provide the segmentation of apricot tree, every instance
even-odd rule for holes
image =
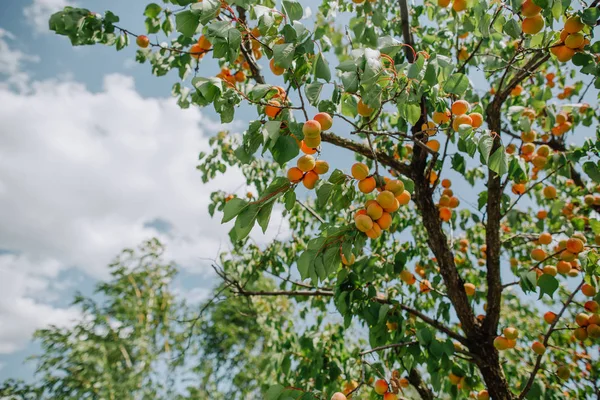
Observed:
[[[273,335],[269,346],[274,351],[271,386],[262,393],[268,399],[422,398],[537,399],[600,397],[597,343],[600,332],[597,295],[600,194],[599,138],[581,136],[583,127],[597,128],[597,105],[581,103],[591,87],[600,88],[599,43],[592,40],[600,15],[599,1],[517,0],[509,1],[436,0],[409,6],[406,0],[323,1],[313,16],[306,16],[302,2],[291,0],[164,0],[163,4],[150,3],[144,10],[147,32],[132,32],[121,26],[117,15],[68,7],[50,18],[50,28],[76,45],[105,44],[121,49],[136,38],[138,62],[148,63],[157,77],[176,70],[181,79],[172,89],[181,107],[212,106],[224,124],[232,121],[240,104],[255,106],[256,117],[241,136],[220,133],[212,139],[213,153],[201,155],[199,169],[207,181],[230,167],[239,167],[259,195],[213,193],[210,213],[223,213],[223,222],[235,221],[230,236],[234,252],[222,254],[213,267],[223,282],[220,288],[250,301],[264,297],[289,297],[301,307],[297,317],[326,335]],[[265,231],[274,210],[285,218],[291,231],[289,239],[279,239],[263,249],[247,239],[256,222]],[[333,171],[325,160],[335,147],[348,150],[359,162],[344,161]],[[281,283],[278,290],[258,290],[254,284],[268,275]],[[214,77],[203,72],[217,63],[221,71]],[[302,187],[316,192],[305,199]]]

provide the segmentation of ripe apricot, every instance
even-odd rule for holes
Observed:
[[[319,136],[322,130],[321,127],[320,123],[315,120],[310,120],[306,122],[305,122],[302,130],[305,137],[312,138]]]
[[[192,58],[198,59],[202,58],[205,52],[205,51],[200,45],[196,43],[190,47],[190,48],[189,52]]]
[[[400,205],[406,205],[410,202],[411,198],[410,192],[409,192],[406,190],[404,190],[400,195],[396,196],[396,198],[398,201]]]
[[[382,217],[383,213],[384,213],[383,209],[376,201],[372,201],[366,208],[367,212],[367,215],[373,220],[377,220]]]
[[[316,173],[320,175],[327,173],[329,169],[329,165],[326,161],[322,160],[318,160],[315,162],[315,166],[313,170]]]
[[[302,181],[304,185],[307,189],[313,189],[319,179],[319,175],[313,171],[308,171],[304,177],[303,181]]]
[[[542,9],[542,8],[537,5],[531,0],[525,0],[522,5],[521,10],[521,15],[524,17],[532,17],[540,13]]]
[[[439,210],[439,216],[442,221],[447,222],[451,219],[452,213],[451,209],[447,207],[440,207]]]
[[[432,288],[431,283],[427,280],[425,279],[421,281],[419,287],[420,285],[420,292],[422,293],[426,293],[430,292]]]
[[[354,264],[356,258],[354,254],[351,254],[350,260],[347,259],[343,253],[341,256],[342,264],[349,266],[350,265]]]
[[[391,206],[389,207],[385,207],[383,208],[385,212],[392,213],[398,210],[400,206],[400,205],[399,201],[395,198],[394,199]]]
[[[474,284],[470,283],[465,283],[464,286],[465,292],[469,297],[474,296],[476,292],[476,288]]]
[[[444,112],[436,112],[438,111],[433,112],[432,117],[433,122],[439,125],[444,124],[449,122],[451,118],[451,114],[449,110],[445,110]]]
[[[437,129],[435,123],[431,121],[428,122],[421,125],[421,131],[426,133],[429,136],[433,136],[437,133]]]
[[[203,50],[210,50],[212,47],[212,43],[207,39],[205,35],[201,35],[198,40],[197,43]]]
[[[373,222],[373,224],[372,229],[369,230],[364,233],[368,236],[368,237],[372,239],[376,239],[381,236],[382,232],[381,228],[379,226],[376,222]]]
[[[437,0],[437,3],[439,7],[447,8],[450,3],[450,0]]]
[[[300,169],[296,167],[291,167],[287,172],[287,177],[292,183],[296,183],[300,182],[303,178],[304,174]]]
[[[555,276],[557,275],[557,268],[553,265],[545,265],[542,270],[544,274]]]
[[[403,192],[405,188],[404,183],[400,180],[392,180],[388,182],[387,182],[385,186],[385,190],[392,192],[394,196],[398,196],[399,195]]]
[[[473,113],[469,114],[469,118],[470,117],[472,121],[471,125],[473,128],[477,128],[481,126],[483,123],[483,116],[479,113]]]
[[[285,71],[285,69],[275,64],[275,60],[274,58],[270,61],[269,65],[271,70],[274,75],[278,76],[282,75]]]
[[[385,190],[378,194],[377,199],[377,203],[383,208],[388,208],[393,207],[396,200],[394,195],[391,191]]]
[[[588,325],[589,323],[589,315],[584,313],[580,313],[576,315],[575,320],[575,321],[579,326],[584,327]]]
[[[589,337],[593,339],[595,339],[600,338],[600,326],[596,324],[592,324],[590,323],[587,327],[587,332]]]
[[[465,0],[454,0],[452,5],[452,9],[457,12],[460,12],[466,10],[467,6],[467,1]]]
[[[532,34],[530,35],[536,34],[542,30],[544,26],[544,19],[541,14],[534,15],[536,16],[525,18],[522,22],[522,29],[523,33],[528,34]]]
[[[527,132],[522,132],[521,134],[521,138],[523,142],[528,143],[534,142],[536,138],[536,134],[534,131],[531,131]]]
[[[523,90],[523,87],[520,85],[516,85],[510,92],[511,96],[516,97],[516,96],[520,96]]]
[[[368,231],[373,228],[373,222],[371,218],[367,215],[361,214],[355,216],[355,224],[358,230],[362,232],[364,232]]]
[[[458,207],[458,206],[460,203],[459,199],[457,197],[453,196],[451,197],[450,198],[449,204],[448,206],[453,209]]]
[[[381,229],[385,230],[389,229],[392,223],[392,219],[391,214],[387,212],[383,212],[380,218],[376,221],[381,228]]]
[[[564,45],[553,45],[550,49],[551,53],[556,56],[557,59],[562,62],[566,62],[570,60],[574,56],[575,52],[573,49],[571,49]]]
[[[437,140],[430,140],[426,143],[427,147],[428,147],[435,152],[438,152],[441,146],[439,141]]]
[[[478,392],[477,396],[477,400],[488,400],[490,399],[489,392],[486,390],[482,390]]]
[[[563,260],[560,260],[557,264],[556,268],[557,268],[558,273],[565,275],[569,273],[571,269],[572,268],[570,263]]]
[[[588,300],[590,301],[586,301],[586,302],[584,305],[585,310],[590,312],[593,313],[597,313],[600,308],[600,306],[597,302],[593,300]]]
[[[453,130],[458,131],[461,124],[462,125],[468,125],[472,126],[473,122],[470,116],[465,114],[456,117],[453,121],[452,126]]]
[[[313,156],[309,155],[304,155],[299,158],[297,162],[297,166],[301,171],[306,172],[311,171],[315,166],[316,162]]]
[[[307,137],[305,137],[304,142],[308,148],[309,147],[315,149],[319,147],[321,143],[321,138],[322,137],[318,136],[313,138]]]
[[[536,261],[540,261],[544,260],[547,256],[546,251],[540,248],[537,248],[532,250],[530,255],[532,259]]]
[[[526,189],[526,188],[525,184],[521,183],[517,183],[512,185],[512,192],[517,195],[521,195],[525,193]]]
[[[351,168],[351,173],[354,178],[360,181],[361,180],[365,179],[369,174],[369,170],[368,166],[363,163],[355,163]]]
[[[581,31],[584,27],[585,26],[580,17],[575,15],[576,16],[572,16],[567,19],[564,26],[564,30],[570,34],[576,33]]]
[[[373,113],[374,109],[368,106],[360,99],[357,106],[357,110],[358,114],[364,117],[368,117],[369,116]]]
[[[548,324],[552,324],[556,318],[557,315],[553,312],[549,311],[544,314],[544,321]]]
[[[571,49],[577,49],[581,48],[584,44],[585,38],[583,34],[578,32],[577,33],[569,34],[565,40],[565,46],[566,46]]]
[[[536,354],[541,355],[545,353],[546,349],[545,345],[538,341],[534,341],[532,345],[532,349]]]
[[[518,338],[519,334],[518,330],[516,328],[512,327],[506,327],[505,329],[504,327],[503,333],[506,338],[510,340],[515,340]]]
[[[546,245],[550,244],[552,241],[552,235],[549,233],[545,232],[541,234],[540,234],[538,238],[538,242],[541,244]]]
[[[557,194],[557,191],[555,187],[551,186],[546,186],[543,190],[543,194],[546,199],[552,199],[556,198]]]
[[[470,105],[467,101],[463,100],[457,100],[452,104],[451,108],[452,114],[457,115],[462,115],[467,113],[470,109]]]
[[[281,109],[280,104],[277,100],[270,100],[267,106],[265,106],[265,113],[268,117],[272,118],[276,118],[278,114],[282,111],[282,107]]]
[[[574,254],[577,254],[583,251],[584,245],[583,241],[578,238],[570,238],[567,240],[566,247],[567,251],[568,251]]]
[[[407,270],[403,270],[400,274],[400,279],[405,283],[409,285],[411,285],[415,283],[416,281],[414,274]]]
[[[441,182],[442,187],[447,189],[451,187],[451,181],[448,179],[443,179]]]
[[[301,143],[300,149],[304,154],[308,154],[311,155],[316,153],[316,148],[312,148],[307,146],[305,141],[303,140]]]
[[[148,47],[150,42],[149,38],[145,35],[139,35],[136,39],[136,43],[139,47],[143,48],[147,48]]]
[[[593,297],[596,295],[597,291],[595,287],[589,284],[585,283],[582,287],[581,290],[584,295],[588,297]]]
[[[323,112],[319,112],[321,113],[316,114],[314,118],[314,120],[318,122],[320,124],[320,128],[323,132],[331,128],[333,123],[333,120],[330,114]]]
[[[238,82],[243,82],[246,80],[246,76],[244,72],[240,70],[241,71],[237,71],[234,75],[235,80]]]
[[[376,181],[374,177],[369,177],[359,181],[358,186],[359,190],[363,193],[367,194],[372,192],[375,189],[376,185]]]
[[[337,392],[332,395],[331,400],[347,400],[347,398],[345,394],[340,392]]]
[[[493,344],[496,349],[501,351],[509,348],[509,344],[507,339],[502,336],[498,336],[494,339]]]
[[[585,327],[579,327],[573,331],[573,335],[576,339],[580,341],[584,341],[588,336],[587,331]]]

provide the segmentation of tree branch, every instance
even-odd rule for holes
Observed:
[[[585,282],[583,279],[582,281],[574,291],[570,295],[564,304],[561,310],[552,323],[549,328],[544,337],[543,344],[547,347],[550,336],[556,330],[555,328],[558,322],[564,313],[576,294],[581,288]],[[518,398],[520,400],[524,399],[531,388],[535,379],[535,377],[541,366],[541,362],[544,354],[540,354],[537,358],[535,365],[525,386]]]
[[[430,389],[426,386],[421,377],[420,373],[414,368],[412,368],[407,378],[412,386],[414,386],[419,394],[423,400],[433,400],[434,396]]]

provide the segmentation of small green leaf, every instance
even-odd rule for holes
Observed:
[[[145,16],[149,18],[154,18],[158,17],[158,16],[162,10],[161,6],[155,3],[151,3],[146,6],[144,13],[144,17]]]
[[[583,169],[586,174],[596,183],[600,183],[600,170],[598,167],[598,165],[593,162],[589,161],[588,161],[583,164]]]
[[[305,93],[310,104],[314,106],[318,103],[320,94],[323,86],[323,84],[319,82],[314,82],[305,86]]]
[[[538,280],[537,284],[540,288],[540,292],[539,299],[541,299],[545,293],[551,298],[554,292],[558,289],[559,283],[557,279],[553,276],[549,274],[542,274]]]
[[[583,11],[582,20],[582,21],[588,25],[593,27],[596,26],[596,22],[600,19],[600,10],[596,7],[589,7],[591,8],[587,8]]]
[[[521,32],[521,27],[519,23],[514,19],[509,19],[504,26],[503,31],[514,39],[516,39],[520,36]]]
[[[286,43],[284,44],[277,44],[273,46],[273,52],[275,63],[276,65],[286,69],[291,67],[294,55],[295,46],[291,43]]]
[[[467,76],[461,73],[455,73],[449,77],[445,84],[443,89],[447,93],[454,94],[460,96],[465,93],[465,92],[469,87],[469,80]]]
[[[319,79],[323,79],[328,82],[331,80],[331,73],[328,62],[320,51],[316,59],[314,72],[315,78]]]
[[[288,0],[284,0],[283,3],[283,7],[285,11],[286,15],[287,14],[291,21],[299,20],[302,18],[303,14],[303,8],[302,6],[299,2],[295,1]]]
[[[191,11],[187,10],[176,14],[175,21],[176,19],[176,27],[177,31],[183,35],[188,37],[192,37],[195,33],[200,23],[200,15],[196,14]]]
[[[224,209],[224,214],[221,223],[226,223],[234,218],[247,207],[249,203],[237,197],[235,197],[226,202]]]

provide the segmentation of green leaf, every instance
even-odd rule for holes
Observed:
[[[288,0],[284,0],[283,3],[283,7],[291,22],[292,21],[299,20],[302,18],[303,14],[303,8],[301,4],[299,2],[295,1]]]
[[[530,292],[534,292],[536,287],[537,281],[537,275],[535,271],[526,271],[520,274],[520,285],[524,292],[526,293]]]
[[[265,400],[278,400],[280,395],[284,392],[285,388],[281,385],[275,385],[270,387],[267,391],[265,395]]]
[[[251,231],[256,221],[257,215],[259,211],[259,204],[250,204],[248,207],[244,208],[240,214],[237,217],[234,228],[237,241],[245,239]]]
[[[503,145],[500,145],[489,158],[488,163],[489,168],[496,173],[501,176],[508,172],[508,168],[507,155]]]
[[[195,33],[200,23],[200,15],[196,14],[191,11],[187,10],[176,14],[175,18],[176,22],[176,30],[186,37],[192,37]]]
[[[323,84],[319,82],[314,82],[305,86],[305,93],[310,104],[314,106],[318,103],[320,94],[322,90]]]
[[[273,52],[275,63],[276,65],[287,69],[291,67],[294,56],[294,52],[295,48],[294,44],[290,43],[286,43],[284,44],[277,44],[273,46]]]
[[[600,221],[596,219],[589,219],[589,223],[592,230],[594,234],[599,235],[600,235]]]
[[[583,169],[586,174],[596,183],[600,183],[600,170],[598,167],[598,165],[590,161],[588,161],[583,164]]]
[[[447,93],[454,94],[460,96],[465,93],[469,86],[469,80],[467,76],[461,73],[456,73],[451,75],[448,79],[444,85],[443,90]]]
[[[221,7],[221,0],[203,0],[202,2],[198,2],[191,5],[191,11],[199,15],[199,20],[201,24],[205,25],[211,21],[215,19]]]
[[[331,80],[331,73],[328,62],[320,51],[316,58],[314,74],[316,79],[323,79],[328,82]]]
[[[265,205],[266,206],[261,207],[258,213],[257,220],[262,229],[263,233],[265,233],[268,227],[272,211],[273,205],[275,204],[274,202],[270,202]]]
[[[521,34],[521,26],[519,22],[518,23],[515,19],[511,19],[506,22],[506,23],[503,28],[503,31],[514,39],[518,39]]]
[[[490,156],[490,153],[493,147],[494,141],[493,137],[488,133],[484,133],[480,138],[478,145],[479,151],[486,165],[487,164]]]
[[[316,192],[317,196],[317,205],[319,208],[323,208],[327,203],[328,200],[331,195],[334,188],[334,185],[328,182],[325,182],[318,188]]]
[[[286,210],[291,211],[295,205],[296,199],[296,195],[295,191],[291,190],[290,190],[285,193],[284,198],[285,206]]]
[[[299,148],[294,138],[290,136],[280,136],[275,143],[271,148],[271,153],[275,161],[280,165],[282,165],[294,158],[299,154]]]
[[[420,119],[421,113],[421,108],[419,104],[411,103],[409,103],[405,105],[405,110],[406,118],[409,124],[413,125]]]
[[[582,20],[582,21],[588,25],[593,27],[596,26],[596,22],[600,19],[600,10],[596,7],[589,7],[591,8],[587,8],[583,11]]]
[[[464,157],[458,153],[457,153],[453,155],[452,160],[452,168],[461,174],[464,174],[466,170],[466,163]]]
[[[237,197],[234,197],[225,203],[223,219],[222,219],[221,223],[226,223],[234,218],[247,207],[249,203]]]
[[[557,279],[553,276],[549,274],[542,274],[538,280],[537,284],[540,288],[540,292],[539,299],[541,299],[545,293],[551,298],[554,292],[558,289],[559,283]]]
[[[297,261],[297,266],[301,279],[304,280],[311,276],[311,268],[314,262],[314,259],[316,255],[316,252],[307,250],[301,254]]]
[[[161,6],[155,3],[151,3],[146,6],[144,13],[144,17],[145,16],[149,18],[154,18],[158,17],[158,16],[162,10]]]
[[[421,55],[419,55],[414,63],[410,64],[408,71],[407,76],[409,79],[413,79],[417,78],[422,70],[425,63],[425,59],[426,58]]]
[[[348,72],[342,72],[341,77],[342,83],[346,92],[351,93],[357,93],[359,86],[359,80],[358,75],[356,71],[350,71]]]

